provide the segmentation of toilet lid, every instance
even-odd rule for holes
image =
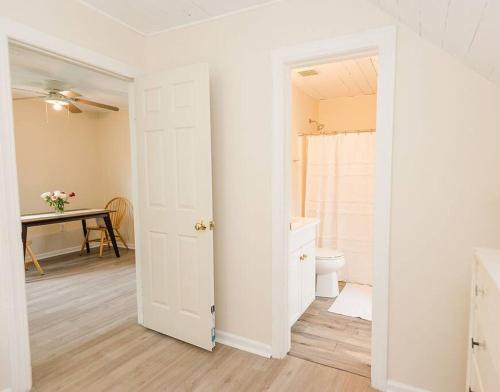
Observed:
[[[339,250],[331,248],[316,248],[316,258],[319,259],[332,259],[339,258],[344,256],[343,252]]]

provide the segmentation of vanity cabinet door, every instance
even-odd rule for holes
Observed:
[[[301,252],[302,260],[300,261],[301,277],[301,309],[300,314],[302,314],[307,308],[315,299],[315,241],[313,241],[301,248]]]
[[[289,264],[288,288],[289,294],[289,313],[290,325],[294,324],[295,322],[300,316],[302,314],[301,309],[302,304],[301,297],[301,267],[299,259],[302,249],[299,249],[290,253]]]

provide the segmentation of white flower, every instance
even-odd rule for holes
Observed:
[[[53,195],[57,198],[61,196],[61,191],[57,190],[55,190]]]
[[[52,197],[51,195],[51,200],[55,201],[57,198],[54,194]]]
[[[39,196],[41,197],[41,198],[45,200],[46,198],[50,197],[51,193],[49,192],[45,192]]]
[[[60,196],[60,198],[64,199],[62,200],[67,200],[68,196],[66,193],[62,192]]]

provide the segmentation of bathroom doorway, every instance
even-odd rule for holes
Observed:
[[[371,344],[373,261],[373,222],[377,94],[378,55],[363,56],[294,68],[290,71],[291,91],[290,136],[291,157],[289,261],[288,279],[291,340],[289,355],[327,366],[347,371],[369,378],[371,371]]]
[[[291,233],[291,225],[300,223],[291,221],[291,150],[291,70],[368,56],[377,56],[378,62],[375,140],[375,179],[373,223],[373,320],[371,326],[371,384],[373,388],[385,391],[387,384],[388,333],[389,275],[390,224],[392,159],[392,142],[394,111],[396,41],[396,30],[393,26],[320,41],[315,41],[291,47],[282,48],[273,52],[273,90],[272,189],[272,314],[273,318],[272,337],[272,357],[281,358],[289,354],[291,346],[291,310],[294,306],[290,301],[289,272]],[[297,258],[310,261],[316,257],[306,257],[316,249],[315,242],[309,242],[303,255],[298,251]],[[315,297],[315,286],[305,286],[306,297],[312,301]],[[306,275],[315,277],[315,263],[309,262]],[[315,234],[315,229],[309,230],[307,235]]]

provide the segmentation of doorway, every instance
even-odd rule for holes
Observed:
[[[314,42],[275,51],[273,55],[273,153],[272,169],[273,213],[272,235],[273,257],[273,320],[272,349],[274,357],[282,358],[289,352],[291,340],[289,312],[289,288],[288,263],[290,251],[290,226],[291,206],[290,199],[291,177],[291,147],[290,143],[291,91],[290,71],[297,68],[366,56],[378,56],[377,98],[375,154],[375,181],[377,185],[374,195],[373,286],[373,317],[371,337],[371,383],[374,388],[384,390],[387,383],[389,272],[390,211],[391,199],[391,169],[396,36],[395,28],[389,27],[323,41]]]
[[[297,68],[291,70],[291,184],[290,195],[291,215],[289,273],[289,300],[291,331],[291,346],[289,355],[370,378],[370,354],[371,338],[373,267],[373,206],[378,58],[372,55]]]
[[[132,195],[128,94],[130,81],[105,74],[10,42],[9,52],[19,200],[22,225],[26,232],[25,276],[33,386],[37,391],[60,387],[74,389],[79,375],[75,372],[85,355],[91,353],[87,348],[99,343],[105,345],[123,330],[130,329],[137,325],[137,306]],[[108,230],[101,215],[93,215],[105,210],[111,219],[112,231]],[[61,381],[62,371],[71,376],[71,380]],[[109,233],[114,234],[117,254]]]

